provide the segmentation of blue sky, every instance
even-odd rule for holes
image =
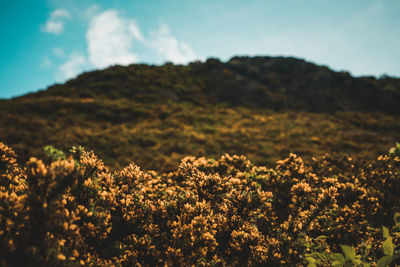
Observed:
[[[0,37],[0,98],[7,98],[38,90],[74,77],[84,71],[104,68],[110,65],[138,63],[160,64],[169,61],[179,64],[215,57],[225,61],[235,55],[275,55],[293,56],[330,67],[335,70],[344,70],[356,75],[383,75],[400,76],[400,1],[394,0],[220,0],[107,0],[100,1],[87,0],[15,0],[3,2],[0,12],[2,30]]]

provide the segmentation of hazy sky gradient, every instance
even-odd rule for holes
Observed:
[[[0,57],[0,98],[7,98],[44,88],[55,83],[63,82],[84,71],[104,68],[110,65],[137,63],[162,64],[167,61],[182,64],[211,57],[227,60],[235,55],[281,55],[298,57],[339,70],[346,70],[355,75],[383,75],[400,76],[400,0],[279,0],[157,0],[105,0],[101,1],[77,0],[49,1],[15,0],[3,3],[0,13],[2,27]]]

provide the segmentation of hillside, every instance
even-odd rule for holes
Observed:
[[[175,102],[191,102],[197,104],[215,104],[223,102],[235,105],[265,108],[277,110],[290,109],[318,112],[353,111],[380,111],[400,115],[400,80],[388,77],[381,79],[371,77],[353,78],[346,72],[335,72],[326,67],[313,64],[300,59],[279,57],[235,57],[225,63],[215,59],[208,59],[205,63],[195,62],[186,66],[180,65],[166,64],[162,66],[132,65],[126,67],[116,66],[103,70],[85,73],[63,84],[50,87],[46,91],[26,96],[28,98],[58,96],[76,98],[106,98],[117,99],[124,98],[140,102],[164,102],[168,100]]]
[[[326,67],[313,64],[296,58],[272,57],[235,57],[225,63],[215,59],[183,65],[166,64],[162,66],[132,65],[126,67],[116,66],[102,70],[85,73],[63,84],[55,85],[45,90],[8,100],[0,100],[0,139],[15,149],[21,162],[27,161],[29,155],[41,155],[43,146],[50,145],[66,150],[75,145],[80,145],[96,151],[113,170],[133,161],[145,169],[168,171],[176,169],[180,159],[187,155],[217,157],[225,153],[243,154],[257,164],[273,165],[275,161],[295,152],[306,160],[329,152],[346,153],[356,158],[373,159],[393,146],[400,138],[400,79],[387,77],[380,79],[369,77],[354,78],[345,72],[335,72]]]

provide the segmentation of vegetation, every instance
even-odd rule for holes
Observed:
[[[290,111],[278,112],[245,108],[213,107],[209,106],[203,107],[182,104],[160,105],[144,105],[141,109],[149,114],[144,117],[135,118],[133,113],[124,114],[117,101],[110,101],[87,103],[82,100],[69,101],[65,99],[54,101],[47,99],[43,103],[50,111],[40,111],[41,104],[31,100],[11,105],[19,107],[17,113],[7,112],[0,115],[1,124],[8,126],[0,128],[0,132],[7,144],[14,147],[19,156],[20,163],[27,161],[30,156],[43,157],[42,147],[50,144],[57,148],[66,150],[76,144],[97,150],[106,164],[116,170],[131,162],[135,162],[147,170],[170,171],[176,169],[181,158],[192,155],[199,157],[204,156],[216,158],[226,153],[233,154],[237,153],[244,154],[255,163],[272,167],[276,161],[294,152],[308,161],[313,157],[330,153],[347,153],[356,158],[363,158],[371,160],[388,150],[400,137],[400,117],[383,114],[342,113],[330,114],[322,114]],[[124,116],[133,119],[114,123],[111,115]],[[135,103],[128,102],[122,107],[135,109]],[[77,112],[78,106],[89,109],[85,112]],[[63,109],[66,115],[56,115]]]
[[[396,146],[391,148],[389,151],[389,155],[394,156],[400,156],[400,143],[396,143]]]
[[[400,157],[381,156],[373,163],[356,161],[348,157],[322,157],[307,165],[294,154],[278,162],[275,169],[254,165],[243,156],[224,155],[218,160],[190,157],[183,159],[178,169],[158,176],[155,172],[145,172],[132,163],[120,171],[110,172],[98,157],[80,147],[75,147],[67,154],[46,148],[48,157],[43,160],[32,158],[23,166],[17,165],[15,152],[0,142],[0,258],[2,266],[98,266],[111,265],[130,266],[138,264],[152,266],[169,265],[226,266],[289,265],[320,264],[338,266],[368,264],[398,263],[398,241],[400,198],[399,193]],[[385,226],[382,235],[381,224],[393,228],[392,236]],[[344,254],[332,253],[341,249]]]
[[[320,244],[314,241],[315,242],[305,243],[306,247],[310,249],[311,247],[313,252],[306,254],[306,259],[309,267],[321,265],[342,266],[363,266],[367,267],[371,266],[371,257],[368,255],[371,249],[371,245],[366,243],[362,244],[359,250],[361,254],[357,255],[355,247],[347,245],[339,245],[343,253],[337,253],[319,252],[322,248]],[[382,226],[383,241],[382,244],[382,252],[383,256],[376,262],[376,266],[381,267],[391,266],[400,256],[399,245],[395,245],[387,227]],[[396,212],[394,218],[395,223],[393,230],[397,241],[399,240],[400,234],[400,213]],[[327,238],[324,236],[319,236],[316,240]]]
[[[186,66],[167,64],[161,66],[133,65],[126,67],[116,66],[100,71],[85,73],[67,83],[52,86],[45,90],[8,100],[0,100],[0,141],[0,180],[0,266],[333,266],[383,266],[400,264],[400,143],[390,149],[400,137],[400,80],[388,77],[377,79],[370,77],[353,78],[346,72],[337,72],[294,58],[236,57],[225,63],[215,59],[192,63]],[[98,158],[91,149],[100,154]]]
[[[237,57],[225,63],[212,58],[203,63],[196,62],[185,66],[166,64],[162,66],[132,65],[127,67],[115,66],[104,70],[86,73],[64,84],[50,87],[46,90],[9,100],[0,100],[0,139],[13,148],[19,156],[19,163],[25,163],[31,156],[44,157],[42,147],[49,145],[64,150],[76,145],[94,149],[112,170],[116,170],[133,161],[144,169],[164,172],[176,170],[181,158],[188,156],[219,158],[224,154],[243,154],[256,164],[272,167],[277,160],[287,157],[292,151],[308,162],[312,157],[332,153],[349,154],[356,159],[361,158],[371,160],[386,152],[395,142],[400,140],[400,81],[393,78],[354,78],[345,73],[339,73],[295,58]]]

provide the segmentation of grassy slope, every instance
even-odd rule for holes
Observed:
[[[278,112],[256,108],[216,106],[198,106],[188,103],[142,104],[128,100],[115,100],[52,98],[29,100],[23,99],[5,103],[0,114],[0,124],[8,127],[0,127],[0,135],[7,144],[13,146],[23,161],[27,160],[26,155],[40,155],[43,146],[51,144],[58,148],[67,149],[74,145],[81,145],[97,151],[104,159],[107,165],[118,168],[132,161],[145,168],[164,171],[175,169],[181,158],[187,155],[215,157],[225,153],[244,154],[255,163],[271,165],[277,160],[294,152],[308,159],[315,156],[330,152],[348,153],[354,157],[375,158],[380,154],[387,151],[396,141],[400,140],[400,121],[398,117],[382,113],[340,112],[333,114],[321,114],[302,111],[290,111]]]
[[[292,151],[307,159],[325,153],[334,152],[347,153],[354,157],[374,158],[389,149],[400,137],[400,84],[399,79],[387,78],[377,80],[373,78],[354,78],[347,74],[334,72],[325,67],[292,58],[244,57],[234,58],[225,64],[212,58],[204,63],[192,63],[186,66],[167,64],[162,66],[133,65],[126,67],[116,66],[104,70],[86,73],[64,84],[52,86],[46,90],[9,100],[0,100],[0,139],[14,148],[22,161],[27,160],[28,155],[40,155],[43,146],[50,144],[66,150],[73,145],[80,145],[95,150],[113,170],[133,161],[146,169],[168,171],[176,168],[181,158],[187,155],[214,157],[227,153],[247,155],[254,163],[271,165],[278,159],[285,157]]]

